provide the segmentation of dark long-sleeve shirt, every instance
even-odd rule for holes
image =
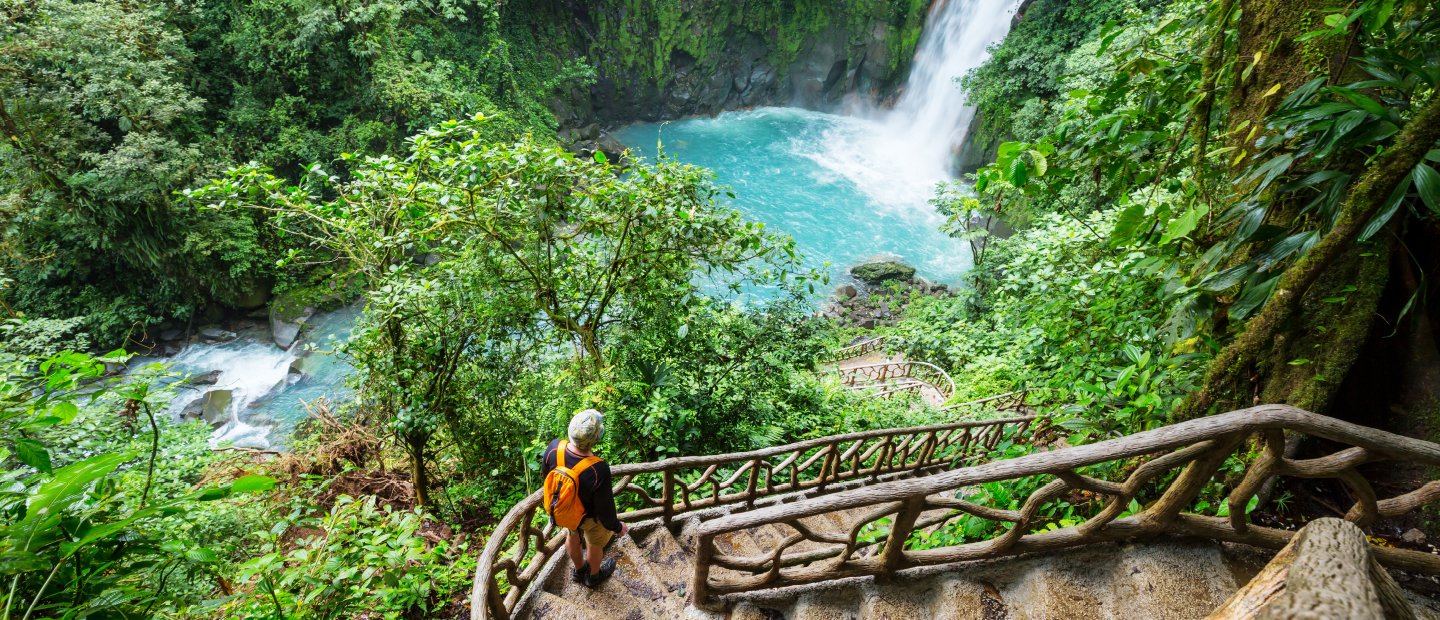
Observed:
[[[621,532],[621,525],[617,516],[612,487],[611,473],[607,463],[602,460],[582,472],[578,478],[579,496],[585,511],[586,518],[594,518],[605,528],[617,533]],[[560,439],[551,442],[544,453],[542,463],[542,479],[557,466],[556,453]],[[572,447],[567,451],[566,464],[572,469],[585,457],[577,455]]]

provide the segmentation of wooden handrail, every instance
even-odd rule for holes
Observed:
[[[1205,620],[1237,620],[1257,618],[1281,618],[1414,619],[1418,617],[1401,588],[1373,556],[1364,532],[1356,524],[1333,518],[1322,518],[1310,522],[1296,533],[1285,547],[1253,578]]]
[[[1265,405],[1176,424],[1108,441],[984,463],[924,477],[899,480],[726,516],[700,526],[692,591],[696,605],[715,604],[715,596],[867,575],[886,575],[909,568],[947,564],[1162,534],[1187,535],[1272,548],[1284,547],[1294,533],[1247,523],[1246,505],[1273,476],[1336,478],[1348,486],[1356,501],[1345,518],[1360,525],[1404,514],[1440,497],[1440,480],[1401,495],[1381,500],[1355,467],[1366,462],[1387,460],[1440,466],[1440,445],[1372,429],[1282,405]],[[1184,512],[1246,437],[1259,434],[1264,449],[1226,499],[1229,516],[1222,517]],[[1015,524],[987,540],[930,549],[905,548],[914,531],[929,531],[965,514]],[[1079,525],[1032,533],[1040,505],[1078,490],[1107,498],[1100,511]],[[1001,510],[971,503],[970,489],[985,483],[1020,480],[1034,475],[1054,478],[1029,496],[1019,511]],[[727,555],[715,547],[716,536],[766,525],[780,526],[795,531],[764,556],[742,557]],[[1354,446],[1323,458],[1298,460],[1284,457],[1285,432],[1299,433]],[[800,520],[819,515],[868,508],[843,541],[811,531]],[[1440,557],[1408,550],[1374,547],[1370,551],[1384,565],[1440,574]],[[1169,472],[1182,468],[1181,473],[1159,491],[1159,497],[1134,516],[1120,517],[1137,495]],[[889,542],[881,555],[854,557],[859,532],[872,523]],[[1093,478],[1079,470],[1105,464],[1130,473],[1122,483]],[[794,545],[809,541],[806,552],[789,552]],[[717,568],[730,574],[710,576]]]
[[[854,366],[836,369],[845,385],[854,388],[881,386],[888,381],[899,378],[912,378],[936,389],[946,401],[955,394],[956,385],[948,373],[936,365],[926,362],[907,360]],[[921,384],[882,391],[878,395],[888,395],[896,391],[921,387]],[[861,382],[862,377],[868,380]]]
[[[678,516],[726,506],[753,507],[758,500],[800,491],[824,493],[827,486],[864,479],[925,474],[953,468],[984,455],[1006,439],[1018,439],[1036,427],[1036,415],[990,420],[970,420],[907,428],[855,432],[745,452],[715,455],[675,457],[648,463],[618,465],[611,468],[616,498],[629,501],[636,507],[620,515],[627,523],[654,518],[667,525]],[[564,541],[564,532],[550,524],[541,507],[541,492],[536,491],[513,506],[494,529],[479,559],[472,594],[472,618],[510,619],[539,584],[538,577]]]
[[[819,362],[832,363],[860,357],[881,348],[888,336],[879,336],[837,349],[820,356]]]

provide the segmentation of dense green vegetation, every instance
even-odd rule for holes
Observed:
[[[816,371],[816,357],[857,335],[813,314],[813,284],[789,239],[741,218],[705,171],[670,160],[625,163],[572,155],[556,137],[555,109],[604,76],[663,86],[677,57],[713,69],[737,32],[766,42],[771,64],[784,66],[815,33],[883,23],[891,67],[913,51],[924,3],[903,0],[717,3],[693,13],[668,0],[596,3],[380,0],[358,5],[302,0],[180,3],[42,0],[0,7],[0,225],[0,461],[0,595],[7,617],[450,617],[462,614],[475,558],[495,517],[538,484],[536,455],[578,408],[602,408],[611,426],[600,452],[619,462],[748,449],[827,434],[932,421],[940,414],[914,400],[862,400]],[[976,245],[975,270],[955,295],[913,295],[893,332],[911,357],[936,362],[961,379],[955,401],[1032,387],[1029,402],[1057,418],[1071,443],[1089,442],[1259,402],[1281,402],[1431,439],[1440,438],[1440,364],[1429,275],[1440,267],[1440,16],[1433,1],[1365,0],[1338,9],[1318,0],[1035,0],[989,62],[962,80],[984,120],[981,139],[1004,138],[993,163],[935,197],[951,231]],[[281,315],[314,299],[353,289],[365,309],[341,353],[354,367],[354,399],[318,403],[283,456],[210,448],[208,425],[163,419],[181,383],[162,366],[122,379],[105,371],[128,356],[112,347],[149,344],[160,325],[263,307],[273,291]],[[928,542],[941,545],[994,533],[995,523],[965,518]],[[1031,488],[988,484],[970,499],[1013,509]],[[1050,523],[1075,522],[1096,506],[1067,499],[1044,507]],[[721,292],[762,285],[780,291],[768,305],[736,305]],[[1004,443],[997,458],[1027,450]]]

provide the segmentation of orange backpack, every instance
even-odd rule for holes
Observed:
[[[578,528],[585,515],[585,510],[579,495],[579,480],[583,471],[602,461],[598,456],[592,455],[584,458],[572,468],[566,465],[566,452],[568,441],[561,440],[556,448],[556,467],[547,474],[543,486],[543,500],[546,511],[554,524],[565,529],[574,530]]]

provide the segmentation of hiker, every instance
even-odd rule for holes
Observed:
[[[557,439],[550,443],[543,457],[544,507],[557,526],[567,529],[566,550],[574,566],[573,577],[576,581],[591,588],[596,588],[614,573],[615,558],[603,559],[605,547],[615,535],[625,536],[629,527],[618,520],[613,495],[610,468],[592,450],[604,436],[604,416],[593,408],[575,414],[568,426],[568,440]]]

